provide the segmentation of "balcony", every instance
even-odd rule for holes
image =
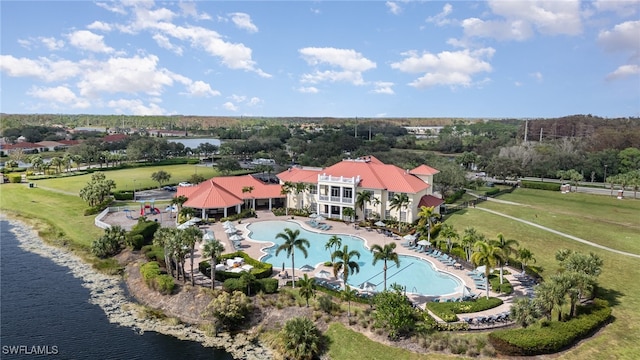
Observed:
[[[343,184],[356,185],[360,182],[360,178],[359,176],[355,177],[341,177],[343,176],[338,177],[329,175],[321,174],[323,175],[318,175],[318,182],[321,183],[330,183]]]

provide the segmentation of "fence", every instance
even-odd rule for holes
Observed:
[[[101,220],[110,212],[110,208],[106,208],[106,209],[101,212],[101,213],[97,215],[94,221],[95,226],[96,226],[102,229],[107,229],[111,227],[111,225],[104,222]]]

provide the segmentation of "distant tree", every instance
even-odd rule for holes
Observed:
[[[522,265],[522,271],[524,272],[527,265],[530,261],[536,262],[536,260],[532,253],[529,249],[525,248],[519,248],[518,251],[517,256],[520,261]]]
[[[152,173],[151,176],[152,180],[153,180],[159,183],[159,187],[161,187],[163,183],[164,183],[168,182],[171,178],[171,174],[170,174],[163,170],[159,170],[159,171]]]
[[[217,297],[212,300],[206,308],[204,312],[205,315],[215,317],[221,325],[230,329],[241,326],[247,318],[252,308],[251,300],[241,291],[234,291],[233,293],[223,292],[218,293]]]
[[[298,283],[299,287],[299,293],[301,297],[305,298],[306,302],[306,306],[309,307],[309,299],[315,296],[315,288],[316,290],[315,279],[309,278],[307,274],[304,274],[302,279],[299,279]]]
[[[349,207],[345,207],[342,212],[342,215],[352,221],[354,220],[355,215],[355,211],[353,208]]]
[[[221,159],[217,162],[218,168],[222,173],[227,175],[234,171],[238,170],[241,168],[237,160],[234,159],[229,157],[226,157]]]
[[[498,264],[500,267],[500,284],[503,284],[503,269],[504,265],[508,260],[510,255],[516,253],[517,251],[516,247],[519,245],[518,241],[513,239],[506,239],[502,233],[497,234],[497,240],[491,241],[491,245],[498,247],[502,252],[502,256],[498,260]]]
[[[192,184],[198,184],[203,182],[207,180],[203,175],[199,174],[193,174],[188,178],[188,182],[189,182]]]
[[[211,289],[214,289],[215,283],[215,271],[217,260],[217,258],[221,255],[224,250],[224,246],[219,241],[214,239],[215,240],[205,242],[203,248],[203,255],[208,256],[210,260],[211,272]]]
[[[525,328],[530,325],[534,323],[538,320],[540,316],[539,312],[532,299],[527,297],[517,298],[510,310],[510,316],[516,323]]]
[[[350,317],[350,305],[351,301],[355,300],[357,296],[357,291],[354,289],[349,288],[351,287],[346,286],[345,289],[340,292],[341,297],[343,300],[348,302],[348,309],[347,316]]]
[[[471,260],[475,266],[485,266],[485,274],[486,298],[489,299],[489,279],[491,268],[495,267],[500,261],[504,261],[504,256],[502,250],[496,246],[486,242],[482,241],[478,241],[473,245],[477,250],[471,255]]]
[[[300,229],[293,230],[289,228],[285,228],[283,232],[276,234],[276,238],[284,239],[284,243],[279,246],[276,250],[276,257],[281,251],[285,251],[287,253],[287,257],[291,257],[292,265],[292,287],[295,288],[295,248],[299,249],[303,254],[305,258],[308,256],[307,248],[311,245],[308,240],[304,238],[300,238]]]
[[[376,326],[385,329],[388,333],[389,338],[396,339],[401,335],[409,332],[415,327],[414,310],[400,290],[394,290],[392,291],[385,291],[375,295],[373,301],[375,309],[373,313],[374,322]]]
[[[342,246],[342,239],[336,235],[332,235],[329,239],[325,245],[325,250],[330,250],[331,262],[335,261],[333,256],[338,249]]]
[[[91,176],[91,181],[84,187],[80,191],[80,197],[89,204],[89,206],[93,207],[104,202],[110,195],[112,189],[116,188],[116,185],[114,181],[106,178],[105,174],[101,172],[94,172]]]
[[[284,328],[278,333],[276,349],[281,354],[284,359],[309,360],[316,358],[320,354],[322,347],[323,339],[321,334],[314,322],[307,318],[303,317],[294,317],[286,322]]]
[[[347,285],[348,277],[350,274],[359,273],[360,267],[357,261],[351,260],[354,258],[360,258],[360,253],[356,250],[352,250],[350,251],[347,245],[344,245],[342,250],[338,250],[333,253],[332,257],[337,260],[333,265],[333,272],[335,277],[338,277],[338,272],[342,271],[343,279],[346,289]]]
[[[375,265],[380,260],[382,260],[384,264],[383,268],[384,280],[384,289],[386,292],[387,286],[387,261],[393,261],[398,268],[400,265],[400,261],[398,255],[395,251],[396,243],[390,243],[383,246],[378,244],[374,244],[371,249],[371,251],[373,254],[373,261],[372,265]]]
[[[368,202],[370,204],[372,200],[372,192],[368,191],[364,190],[366,191],[359,191],[356,195],[356,200],[355,205],[356,207],[361,209],[362,217],[365,221],[366,219],[365,207]]]
[[[125,243],[126,232],[120,225],[115,225],[106,229],[101,237],[93,241],[91,247],[91,251],[96,257],[104,258],[118,254],[123,247]]]

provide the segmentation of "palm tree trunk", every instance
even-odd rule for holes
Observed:
[[[384,265],[384,269],[383,267],[384,273],[384,291],[388,290],[387,289],[387,263],[385,259]]]
[[[211,256],[210,265],[211,263],[211,287],[212,291],[214,289],[215,279],[215,273],[216,261],[215,256]]]
[[[294,258],[294,254],[293,250],[291,254],[292,258],[292,288],[295,288],[295,271]]]
[[[190,274],[191,282],[192,286],[195,286],[194,273],[194,248],[192,247],[190,256],[190,260],[191,276]]]

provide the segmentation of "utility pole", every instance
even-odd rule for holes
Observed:
[[[524,137],[524,141],[526,144],[528,137],[528,120],[525,120],[525,126]]]
[[[543,138],[543,128],[541,128],[540,131],[540,137],[539,141],[542,142]]]
[[[357,138],[357,117],[355,117],[355,127],[354,134],[354,138]]]

